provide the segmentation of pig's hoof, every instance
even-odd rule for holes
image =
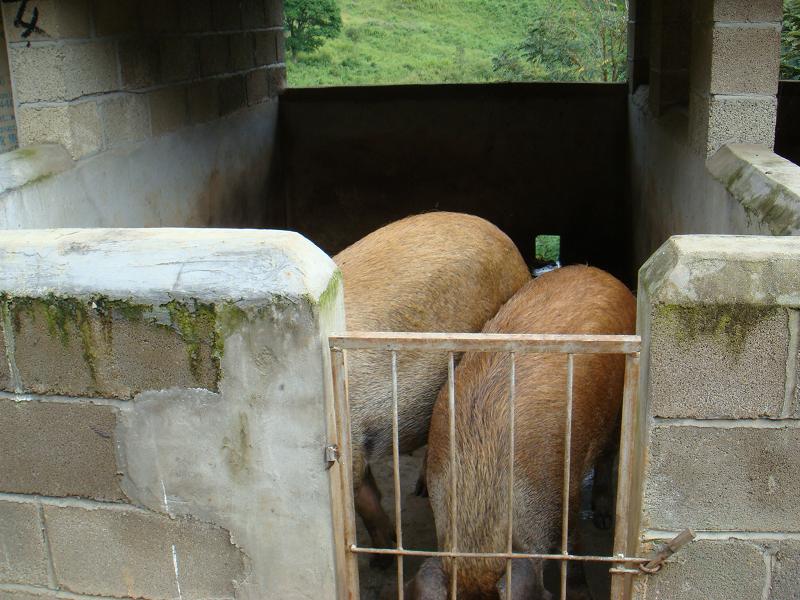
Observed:
[[[605,510],[595,510],[593,514],[592,520],[595,527],[600,530],[607,530],[611,528],[613,520],[610,512]]]

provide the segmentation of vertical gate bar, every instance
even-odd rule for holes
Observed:
[[[393,430],[393,464],[395,507],[396,534],[397,550],[403,550],[402,527],[401,500],[401,490],[399,468],[399,427],[398,394],[397,361],[397,352],[393,350],[391,354],[392,388]],[[398,600],[403,600],[404,595],[403,585],[404,581],[403,570],[403,556],[398,554],[397,558]]]
[[[565,431],[564,440],[563,463],[562,514],[562,533],[561,540],[562,554],[566,556],[569,552],[568,546],[569,528],[569,507],[571,454],[572,420],[573,392],[574,364],[574,355],[570,353],[567,357],[567,391],[565,415]],[[561,572],[561,591],[560,596],[561,600],[566,600],[566,589],[568,561],[563,559],[560,566]]]
[[[634,549],[628,548],[630,508],[632,455],[634,444],[636,412],[638,408],[639,353],[626,354],[620,442],[618,472],[618,480],[615,510],[614,555],[623,556]],[[631,579],[630,575],[618,573],[612,573],[612,579],[611,600],[623,600],[628,593]]]
[[[340,474],[342,511],[344,518],[344,564],[338,568],[339,576],[345,579],[345,599],[350,600],[358,600],[359,596],[358,570],[357,555],[349,550],[356,544],[356,525],[353,493],[350,412],[348,393],[346,358],[344,350],[333,348],[331,352],[332,374],[334,391],[337,433],[337,441],[340,456],[338,467]]]
[[[513,528],[514,472],[515,430],[515,403],[516,367],[515,352],[510,353],[510,381],[509,404],[509,478],[508,501],[508,513],[507,552],[510,554],[513,550]],[[506,570],[506,600],[512,600],[512,579],[513,559],[507,559]]]
[[[456,552],[458,544],[456,517],[458,508],[457,504],[456,465],[455,420],[455,396],[454,373],[454,353],[449,351],[448,366],[448,392],[449,426],[450,466],[450,520],[451,542],[451,551]],[[452,559],[450,596],[452,600],[457,600],[457,582],[458,568],[457,559]]]

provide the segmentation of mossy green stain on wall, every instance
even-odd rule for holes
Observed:
[[[656,317],[668,321],[674,328],[676,340],[685,347],[701,338],[718,340],[724,343],[734,355],[740,355],[743,351],[748,337],[755,327],[778,312],[783,308],[776,306],[758,306],[746,304],[721,304],[717,305],[660,305],[655,308]]]
[[[213,351],[218,346],[215,338],[216,332],[216,318],[214,305],[201,303],[195,300],[188,302],[179,302],[174,300],[162,306],[169,312],[172,325],[177,329],[186,344],[191,372],[197,380],[201,380],[202,356],[202,347],[206,344],[212,351],[212,359],[215,363],[215,369],[219,372],[219,362]]]

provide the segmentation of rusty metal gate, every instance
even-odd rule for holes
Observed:
[[[571,561],[608,563],[612,574],[611,600],[623,600],[629,596],[632,576],[657,571],[665,559],[694,536],[690,531],[684,532],[648,558],[636,557],[637,547],[636,532],[630,529],[630,503],[634,489],[634,446],[638,408],[639,353],[641,342],[640,336],[606,335],[502,334],[465,334],[353,332],[329,337],[334,388],[336,447],[328,447],[329,461],[339,463],[334,486],[334,514],[338,521],[339,594],[341,598],[358,598],[358,576],[357,557],[361,554],[397,556],[398,598],[403,600],[403,556],[456,558],[497,558],[506,560],[506,575],[509,582],[514,559],[536,559],[560,562],[561,600],[566,598],[567,565]],[[456,547],[438,551],[407,550],[403,546],[399,468],[397,354],[406,351],[448,352],[448,386],[450,483],[451,493],[455,499],[456,470],[455,431],[455,409],[457,402],[454,384],[455,355],[465,352],[509,353],[510,357],[510,441],[508,505],[510,510],[506,552],[479,553],[459,552]],[[511,542],[513,523],[515,355],[525,353],[554,353],[566,356],[567,372],[562,498],[561,553],[533,554],[513,552]],[[619,354],[625,356],[624,385],[615,512],[613,556],[592,556],[571,554],[568,549],[573,367],[575,354]],[[346,361],[347,353],[361,350],[384,351],[391,355],[393,430],[392,436],[396,535],[396,548],[364,548],[357,544],[352,479],[350,413]],[[456,570],[451,576],[450,599],[458,598]],[[506,598],[511,599],[511,585],[506,587]],[[455,526],[451,513],[451,527]]]

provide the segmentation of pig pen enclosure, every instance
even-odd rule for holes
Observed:
[[[434,210],[465,212],[488,218],[512,238],[531,267],[535,266],[534,244],[537,234],[560,235],[564,263],[586,263],[606,269],[630,284],[633,280],[627,172],[619,157],[625,155],[626,131],[625,85],[590,86],[577,84],[512,84],[506,85],[459,85],[318,89],[289,89],[284,92],[279,115],[281,182],[286,202],[281,225],[302,233],[332,255],[387,222],[412,214]],[[435,528],[428,500],[415,494],[425,449],[418,450],[410,456],[401,456],[398,464],[404,547],[430,551],[436,548]],[[396,572],[367,554],[358,555],[361,599],[397,598]],[[584,485],[580,532],[581,553],[610,556],[612,549],[611,529],[595,528],[589,501],[591,474]],[[383,509],[395,516],[398,498],[391,456],[372,466],[372,473],[383,495]],[[586,571],[594,599],[610,597],[609,564],[587,563]],[[425,557],[417,554],[405,557],[404,574],[408,581]],[[548,588],[558,591],[558,567],[548,565]],[[366,545],[369,536],[358,518],[358,545]]]

